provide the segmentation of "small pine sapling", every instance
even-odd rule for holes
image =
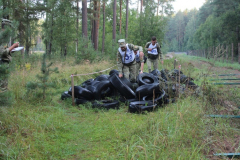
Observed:
[[[44,54],[43,57],[42,65],[41,70],[41,75],[36,75],[36,76],[39,81],[40,82],[28,82],[26,86],[29,93],[30,90],[35,90],[33,89],[39,88],[43,90],[42,95],[43,93],[43,99],[45,99],[46,95],[46,89],[50,88],[48,87],[54,88],[55,86],[55,84],[51,82],[48,82],[50,74],[54,73],[58,73],[59,72],[57,67],[53,69],[49,68],[51,67],[53,63],[52,62],[48,64],[46,64],[46,54]]]

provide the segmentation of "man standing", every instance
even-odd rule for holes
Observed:
[[[1,76],[0,74],[0,93],[1,93],[7,90],[8,82],[7,78],[5,77],[7,76],[3,76],[5,75],[3,74],[8,72],[6,71],[8,63],[12,61],[11,53],[13,49],[19,46],[19,42],[15,43],[11,46],[8,48],[2,44],[0,46],[0,67],[1,69],[4,73],[3,72]],[[6,25],[11,25],[9,20],[7,20],[3,19],[2,22],[1,27],[2,25],[2,31],[0,32],[4,32],[5,26]]]
[[[123,73],[124,73],[124,77],[128,79],[132,82],[136,82],[136,64],[135,55],[133,51],[134,45],[132,44],[127,44],[125,43],[125,39],[121,39],[118,41],[119,45],[119,46],[117,54],[117,64],[119,72],[119,76],[120,78],[123,77]],[[140,51],[140,52],[144,52],[143,51],[142,49],[138,51]]]
[[[151,42],[149,42],[146,44],[145,49],[147,52],[148,59],[147,60],[147,64],[149,72],[150,74],[151,70],[151,65],[153,64],[154,71],[156,69],[158,69],[158,59],[160,59],[163,64],[163,60],[161,51],[160,47],[161,48],[160,44],[158,44],[155,36],[153,36],[151,40]]]
[[[141,73],[139,74],[143,73],[144,61],[144,53],[142,51],[140,52],[139,50],[143,50],[141,46],[134,46],[133,50],[134,50],[135,57],[136,61],[136,77],[137,77],[139,73]],[[140,72],[138,71],[140,70]],[[141,68],[141,71],[140,69]]]

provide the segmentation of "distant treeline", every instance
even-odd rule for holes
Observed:
[[[225,46],[233,44],[234,51],[234,55],[237,56],[238,54],[238,44],[240,41],[239,29],[240,27],[240,0],[226,0],[228,1],[220,0],[206,0],[203,6],[198,10],[195,9],[191,10],[180,11],[171,17],[168,23],[167,31],[165,37],[165,45],[169,51],[179,51],[202,50],[208,50],[211,48],[219,46],[220,44]]]

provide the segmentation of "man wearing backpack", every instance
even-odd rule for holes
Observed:
[[[158,69],[158,60],[160,59],[163,64],[162,52],[161,54],[161,48],[160,44],[158,44],[155,36],[153,36],[151,40],[151,42],[147,42],[146,47],[145,45],[145,49],[147,52],[148,59],[147,60],[147,64],[149,72],[150,74],[151,70],[151,65],[153,64],[154,71],[156,69]]]
[[[13,49],[19,46],[19,42],[17,42],[12,45],[8,47],[3,45],[2,43],[0,46],[0,68],[2,72],[0,75],[0,93],[2,93],[6,91],[7,90],[8,82],[7,76],[5,74],[9,72],[7,72],[8,64],[11,62],[12,58],[11,53]],[[3,19],[1,23],[2,31],[0,32],[4,32],[5,28],[5,26],[11,26],[11,21],[7,20],[8,19]]]
[[[136,82],[136,61],[135,59],[136,57],[133,50],[134,49],[134,45],[132,44],[127,44],[125,43],[125,39],[120,39],[119,41],[118,39],[119,46],[117,54],[117,65],[119,72],[119,76],[120,78],[123,77],[123,73],[124,73],[124,77],[128,79],[132,82]],[[143,52],[142,47],[139,50],[139,52]]]
[[[138,75],[139,74],[143,73],[144,59],[144,53],[139,51],[139,50],[143,50],[141,46],[134,46],[133,50],[135,55],[136,65],[136,78]],[[140,73],[139,71],[140,69]]]

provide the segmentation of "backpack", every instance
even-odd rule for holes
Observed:
[[[147,59],[147,58],[144,54],[144,63],[146,63]]]

